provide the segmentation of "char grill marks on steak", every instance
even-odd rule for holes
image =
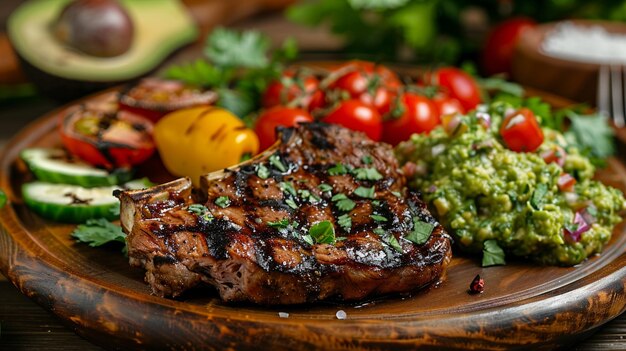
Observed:
[[[236,169],[211,174],[201,179],[201,188],[192,192],[190,180],[184,178],[145,190],[124,191],[120,194],[122,224],[127,236],[130,264],[146,268],[146,279],[155,294],[163,296],[176,296],[201,283],[213,284],[224,301],[247,301],[262,304],[294,304],[329,299],[350,301],[392,293],[409,292],[440,280],[450,260],[450,238],[428,211],[418,196],[405,188],[405,177],[399,170],[391,146],[370,141],[364,135],[341,127],[318,124],[306,124],[298,127],[281,129],[281,143],[263,155]],[[318,238],[310,229],[320,223],[333,225],[335,237]],[[415,243],[417,227],[434,228],[424,243]],[[431,225],[419,226],[420,221]]]

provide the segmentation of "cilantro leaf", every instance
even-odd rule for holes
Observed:
[[[496,92],[508,94],[517,97],[523,97],[524,93],[524,89],[521,85],[507,81],[507,80],[497,76],[487,78],[477,79],[477,83],[479,84],[481,88],[491,92]]]
[[[323,192],[331,192],[333,189],[334,188],[330,185],[325,183],[322,183],[318,185],[318,188]]]
[[[219,98],[216,105],[230,111],[242,119],[256,109],[254,97],[244,91],[239,90],[227,89],[218,89],[217,91]]]
[[[351,173],[355,176],[356,179],[361,180],[379,180],[383,178],[383,176],[374,168],[356,168],[358,169],[354,169]]]
[[[339,215],[337,222],[344,230],[346,232],[350,233],[352,224],[352,222],[351,218],[349,214],[344,214],[340,216]]]
[[[268,66],[269,62],[267,56],[267,52],[270,44],[267,37],[256,31],[251,31],[239,32],[220,27],[215,29],[207,39],[207,46],[204,51],[205,55],[216,65],[224,67],[235,67],[262,68]]]
[[[340,163],[328,169],[328,171],[329,175],[333,176],[347,174],[348,172],[348,170],[346,166]]]
[[[386,234],[386,233],[383,228],[378,227],[373,230],[373,233],[378,234],[376,235],[382,236]]]
[[[548,188],[546,184],[542,183],[536,185],[536,187],[531,197],[530,202],[531,206],[536,210],[540,210],[542,207],[545,200],[545,197],[548,191]]]
[[[501,247],[498,244],[496,240],[486,240],[483,244],[483,253],[482,266],[485,267],[497,265],[502,265],[506,264],[505,259],[505,254]]]
[[[205,60],[197,59],[198,60],[182,64],[169,66],[164,73],[165,78],[170,79],[179,80],[191,85],[205,87],[216,87],[225,86],[232,77],[232,71],[218,68]]]
[[[369,188],[361,186],[354,190],[354,194],[363,198],[375,199],[375,187],[373,186]]]
[[[415,217],[413,219],[413,225],[414,223],[413,230],[404,238],[416,244],[421,245],[427,242],[435,226],[432,224],[422,221]]]
[[[398,241],[395,236],[390,233],[387,233],[389,234],[383,236],[383,241],[400,253],[403,253],[403,249],[399,242]]]
[[[362,157],[362,162],[367,165],[371,164],[373,161],[372,157],[369,155],[367,155]]]
[[[372,214],[371,213],[370,218],[371,218],[377,222],[386,222],[389,220],[385,217],[380,215]]]
[[[568,140],[578,146],[582,151],[589,150],[593,156],[600,158],[607,158],[615,153],[615,146],[613,138],[614,134],[612,129],[608,124],[605,118],[599,114],[593,115],[580,115],[572,113],[568,115],[571,122],[570,129],[565,133]]]
[[[335,242],[335,230],[333,225],[330,221],[326,220],[326,221],[319,222],[313,225],[309,230],[309,234],[317,243],[334,244]]]
[[[330,199],[335,202],[336,202],[336,205],[339,210],[344,211],[351,211],[356,205],[354,201],[350,199],[344,194],[336,194]]]
[[[84,224],[78,225],[71,234],[71,236],[80,242],[88,244],[91,247],[97,247],[112,242],[118,242],[125,243],[126,234],[123,232],[121,227],[112,223],[105,219],[99,218],[101,219],[90,219]]]
[[[273,222],[267,222],[267,225],[274,228],[278,228],[280,229],[285,228],[289,226],[289,220],[290,219],[286,218],[281,219],[281,220]]]

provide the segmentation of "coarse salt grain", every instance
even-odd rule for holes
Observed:
[[[340,320],[343,320],[347,318],[347,314],[344,310],[340,310],[336,312],[336,318]]]
[[[613,33],[610,33],[602,27],[597,25],[585,26],[577,25],[571,22],[563,22],[556,25],[551,31],[547,33],[540,48],[543,53],[549,56],[574,61],[603,64],[614,63],[626,64],[626,35]]]
[[[278,312],[279,317],[282,318],[287,318],[289,317],[289,313],[285,312]]]

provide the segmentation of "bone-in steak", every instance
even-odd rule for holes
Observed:
[[[451,257],[450,238],[431,215],[417,195],[407,190],[404,177],[389,145],[371,141],[362,134],[341,127],[318,124],[308,124],[295,128],[281,130],[281,144],[239,168],[208,175],[201,180],[201,189],[192,191],[190,181],[184,178],[145,190],[126,191],[119,194],[122,207],[122,226],[127,234],[130,264],[146,268],[146,280],[156,295],[176,296],[201,283],[214,285],[224,301],[248,301],[261,304],[296,304],[328,299],[351,301],[391,293],[409,292],[438,281],[443,275]]]

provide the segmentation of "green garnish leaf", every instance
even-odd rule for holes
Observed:
[[[354,190],[354,194],[363,198],[375,199],[375,185],[370,188],[359,186],[358,188]]]
[[[581,151],[588,151],[591,155],[601,159],[607,158],[615,153],[614,133],[612,128],[608,124],[605,118],[599,114],[593,115],[579,115],[571,112],[568,116],[571,123],[570,128],[565,134],[568,141],[572,144],[578,146]]]
[[[333,189],[334,188],[330,185],[325,183],[322,183],[318,185],[318,188],[323,192],[331,192]]]
[[[329,175],[333,176],[347,174],[348,172],[348,168],[344,165],[340,163],[328,169],[328,171]]]
[[[208,212],[208,208],[203,205],[199,204],[192,204],[187,207],[188,212],[193,213],[198,215],[202,215]]]
[[[199,204],[193,204],[188,206],[187,211],[191,213],[193,213],[197,215],[201,218],[207,221],[210,221],[214,218],[208,208],[203,205]]]
[[[505,79],[496,76],[496,77],[483,78],[476,80],[480,87],[491,92],[495,95],[495,93],[503,93],[511,95],[517,97],[523,97],[524,93],[524,90],[522,86],[518,84],[510,82]]]
[[[372,214],[369,217],[378,222],[386,222],[389,220],[385,217],[380,215]]]
[[[270,44],[268,38],[256,31],[251,31],[239,32],[220,27],[214,29],[207,40],[207,46],[204,51],[205,55],[214,63],[219,66],[228,67],[237,67],[260,68],[268,66],[269,62],[266,54]]]
[[[278,228],[280,229],[285,228],[289,226],[289,219],[287,218],[285,218],[275,222],[267,222],[267,225],[274,228]]]
[[[335,244],[335,230],[333,225],[330,221],[326,220],[315,224],[309,229],[309,235],[318,243],[331,244]]]
[[[318,196],[311,192],[307,189],[302,189],[298,191],[298,192],[300,196],[303,200],[307,200],[311,203],[316,203],[321,200],[320,199]]]
[[[225,196],[220,196],[215,200],[215,204],[222,208],[226,208],[230,206],[230,201],[229,197]]]
[[[222,88],[216,90],[218,94],[219,98],[216,105],[225,109],[233,113],[246,121],[244,118],[254,111],[255,111],[256,107],[253,95],[246,91]],[[253,124],[253,120],[246,123]]]
[[[336,204],[337,208],[342,211],[351,211],[356,205],[354,201],[350,199],[344,194],[335,194],[331,199],[332,201],[337,203]]]
[[[118,206],[111,207],[109,210],[109,213],[114,216],[120,216],[120,207],[118,203]],[[5,205],[4,204],[3,202],[1,205],[0,203],[0,208]],[[5,197],[4,201],[6,204],[6,194]],[[1,203],[3,201],[1,200],[0,200]]]
[[[403,197],[402,196],[402,194],[400,192],[396,191],[392,191],[391,193],[395,196],[399,198]]]
[[[383,176],[374,168],[356,168],[358,169],[354,169],[351,173],[355,176],[356,179],[361,180],[379,180],[383,178]]]
[[[403,253],[403,251],[402,247],[398,241],[395,236],[390,233],[384,236],[383,237],[383,241],[393,248],[397,251],[401,253]]]
[[[410,0],[348,0],[348,2],[354,9],[365,10],[371,10],[394,9],[400,7],[408,3]]]
[[[337,222],[339,226],[343,228],[344,231],[350,233],[351,230],[352,222],[351,218],[349,214],[344,214],[340,216],[339,215]]]
[[[121,227],[112,223],[105,219],[102,218],[98,219],[88,219],[85,224],[78,225],[71,234],[71,236],[80,242],[88,244],[91,247],[97,247],[112,242],[120,242],[125,244],[126,234],[123,232]],[[127,250],[125,245],[124,252]]]
[[[270,172],[268,168],[263,164],[259,164],[256,172],[258,177],[262,179],[266,179],[270,176]]]
[[[379,227],[373,230],[373,233],[378,234],[376,235],[382,236],[386,234],[385,230]]]
[[[276,168],[282,172],[286,172],[287,170],[286,166],[283,164],[280,158],[281,157],[277,155],[273,155],[269,157],[269,161],[271,165],[272,165]]]
[[[372,157],[369,155],[367,155],[362,157],[362,161],[363,163],[368,165],[372,163],[373,161]]]
[[[536,210],[540,210],[542,207],[545,200],[545,197],[548,191],[548,188],[546,184],[542,183],[536,185],[536,187],[531,197],[530,202],[531,206]]]
[[[291,208],[294,209],[298,209],[298,206],[293,199],[289,198],[290,199],[285,200],[286,204]]]
[[[414,226],[413,230],[404,238],[416,244],[421,245],[427,242],[435,226],[433,224],[422,221],[415,217],[414,216],[413,221]]]
[[[302,240],[306,242],[307,244],[312,245],[314,244],[314,241],[312,237],[308,234],[301,236]]]
[[[297,192],[292,183],[290,182],[281,182],[279,185],[282,191],[290,194],[294,196],[297,196]]]
[[[166,69],[164,76],[169,79],[179,80],[191,85],[203,87],[214,87],[222,85],[231,78],[231,72],[217,67],[202,59],[197,59],[196,61],[170,66]]]
[[[496,240],[486,240],[483,244],[483,253],[482,266],[485,267],[497,265],[502,265],[506,264],[505,259],[505,254],[501,247],[498,244]]]

